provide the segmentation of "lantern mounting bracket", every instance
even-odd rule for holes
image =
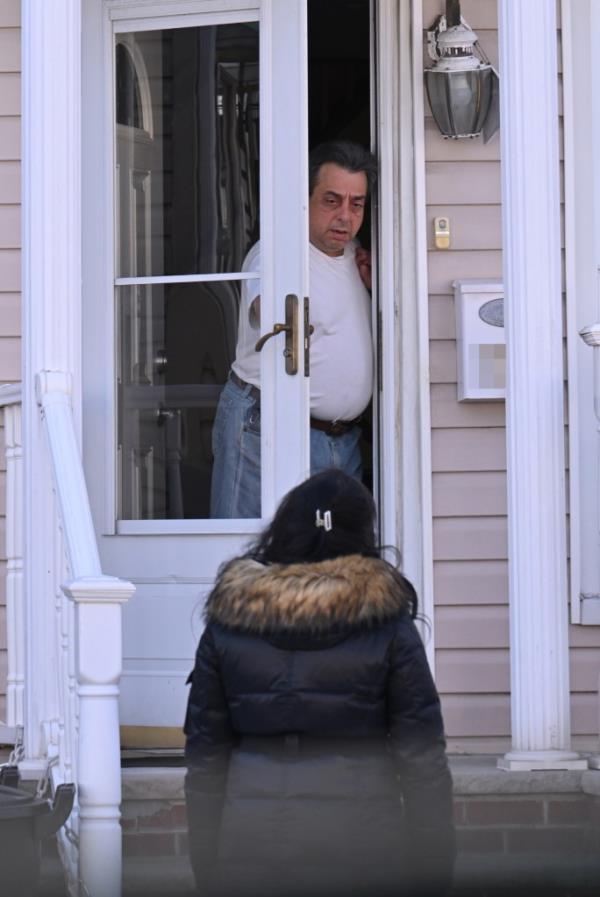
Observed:
[[[446,15],[440,14],[427,31],[427,48],[429,57],[435,62],[439,62],[443,55],[439,47],[439,41],[440,35],[448,30],[447,20]],[[461,14],[460,19],[460,26],[465,32],[473,35],[474,39],[472,46],[481,62],[485,64],[489,64],[489,60],[478,39],[476,34],[472,30],[465,18]]]

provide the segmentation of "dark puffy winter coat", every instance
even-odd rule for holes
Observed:
[[[198,647],[185,724],[187,773],[186,787],[192,861],[200,890],[232,897],[268,894],[301,897],[444,894],[450,884],[453,860],[452,795],[438,695],[429,670],[422,643],[409,611],[412,588],[387,562],[355,555],[317,563],[266,566],[245,557],[226,566],[207,602],[205,630]]]

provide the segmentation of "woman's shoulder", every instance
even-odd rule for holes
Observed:
[[[336,628],[340,629],[370,627],[403,617],[409,618],[414,608],[415,594],[411,584],[391,565],[382,559],[357,555],[349,555],[320,562],[266,565],[247,557],[234,560],[222,569],[206,605],[205,614],[207,622],[260,635],[276,631],[318,633]]]

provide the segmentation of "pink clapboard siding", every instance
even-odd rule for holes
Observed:
[[[500,147],[499,134],[485,146],[481,139],[448,141],[441,138],[426,106],[425,130],[432,435],[434,580],[437,683],[441,693],[450,748],[459,751],[505,751],[510,745],[510,685],[506,503],[505,411],[503,402],[457,403],[456,335],[452,281],[459,278],[502,277]],[[599,628],[571,627],[571,655],[572,727],[575,746],[594,748],[598,730],[597,693]],[[498,46],[496,0],[462,0],[462,14],[478,34],[482,46],[493,63],[497,62]],[[450,218],[451,248],[442,252],[434,248],[433,219],[439,215]],[[423,24],[427,28],[441,11],[439,0],[423,0]]]
[[[470,404],[457,402],[456,333],[452,281],[459,278],[502,277],[502,260],[500,159],[499,136],[486,145],[480,140],[443,141],[426,106],[425,131],[432,438],[433,534],[436,654],[436,676],[451,750],[503,750],[508,747],[510,733],[506,521],[506,466],[504,402]],[[497,61],[497,22],[495,1],[465,2],[461,12],[477,32],[488,57]],[[450,218],[451,249],[435,250],[432,220],[440,215]],[[440,3],[423,0],[423,24],[428,27],[440,11]]]
[[[20,20],[21,12],[19,0],[0,0],[0,383],[18,381],[20,377],[20,291],[21,287],[20,266],[20,205],[21,197],[20,174],[21,140],[20,99]],[[6,486],[3,415],[0,410],[0,720],[5,719],[5,704],[7,664],[6,645],[6,563],[5,528]]]

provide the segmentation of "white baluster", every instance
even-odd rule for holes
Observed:
[[[10,728],[23,727],[24,719],[25,646],[23,594],[23,536],[22,459],[20,386],[12,386],[0,388],[0,404],[4,405],[4,424],[6,459],[6,550],[7,564],[6,587],[7,641],[8,668],[7,673],[7,723]]]

